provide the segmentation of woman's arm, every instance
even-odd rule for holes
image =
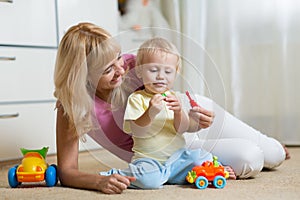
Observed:
[[[130,185],[130,181],[132,181],[132,177],[124,177],[120,175],[115,174],[110,176],[101,176],[97,174],[92,174],[86,173],[79,171],[78,167],[79,139],[73,131],[69,129],[69,125],[67,117],[63,114],[64,112],[62,106],[58,106],[57,110],[56,139],[57,147],[57,151],[58,173],[61,184],[65,186],[77,188],[86,189],[98,190],[104,193],[111,194],[121,193],[124,190]]]

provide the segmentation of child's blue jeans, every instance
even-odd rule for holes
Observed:
[[[196,165],[200,165],[206,160],[212,161],[212,154],[200,149],[191,150],[189,149],[181,149],[176,152],[163,164],[155,160],[148,158],[144,158],[138,159],[129,164],[128,168],[123,170],[117,169],[112,169],[107,172],[100,172],[100,175],[104,175],[119,174],[125,176],[132,176],[136,178],[136,181],[132,182],[130,186],[131,188],[154,189],[161,188],[163,184],[167,183],[170,184],[186,184],[185,178],[188,172]]]

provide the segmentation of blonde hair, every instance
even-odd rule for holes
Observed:
[[[159,52],[165,53],[165,55],[169,54],[173,54],[177,56],[178,58],[177,66],[177,70],[178,72],[181,68],[181,57],[178,50],[174,44],[163,38],[159,37],[155,37],[145,41],[139,48],[136,59],[136,70],[140,70],[138,68],[144,64],[144,58],[148,56],[150,56]]]
[[[80,23],[71,27],[66,33],[62,39],[59,46],[56,59],[55,71],[54,75],[55,89],[54,95],[58,100],[64,110],[64,114],[68,117],[70,128],[76,130],[78,138],[96,127],[93,123],[94,99],[97,83],[93,83],[91,79],[91,75],[97,73],[100,77],[106,65],[118,56],[121,47],[112,39],[110,34],[102,28],[90,23]]]

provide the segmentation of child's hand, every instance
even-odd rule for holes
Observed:
[[[177,113],[181,111],[182,107],[181,103],[177,98],[176,96],[172,95],[167,95],[165,98],[166,103],[167,101],[167,105],[169,109],[174,111],[174,113]]]
[[[163,100],[167,97],[165,97],[160,94],[155,94],[150,101],[149,106],[149,112],[151,116],[156,116],[163,108]]]
[[[173,111],[174,113],[174,123],[173,121],[174,127],[175,129],[178,134],[182,134],[188,130],[189,130],[189,119],[186,113],[182,110],[182,106],[180,100],[174,95],[167,95],[165,99],[165,100],[167,103],[168,109]]]

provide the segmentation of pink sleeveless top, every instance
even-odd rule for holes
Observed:
[[[133,155],[132,149],[133,145],[133,141],[131,136],[122,131],[123,125],[124,109],[121,109],[114,111],[111,110],[111,105],[97,97],[95,97],[95,104],[94,108],[96,117],[99,125],[99,130],[90,132],[89,135],[91,137],[99,144],[106,149],[120,158],[128,162],[130,162]],[[127,69],[129,66],[129,70],[130,69],[134,68],[135,62],[135,56],[130,54],[126,54],[122,56],[125,62],[124,68]],[[129,77],[133,80],[134,84],[139,85],[141,84],[140,80],[135,76],[134,70],[130,70]]]

